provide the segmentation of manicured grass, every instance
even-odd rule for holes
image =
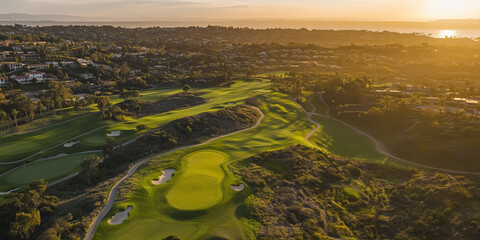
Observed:
[[[72,121],[39,130],[33,132],[4,136],[0,136],[0,162],[7,162],[14,161],[29,157],[33,154],[48,148],[50,148],[63,143],[72,138],[89,131],[107,125],[109,121],[99,121],[99,114],[94,114],[92,115],[76,119]]]
[[[180,150],[153,160],[134,174],[126,185],[122,186],[119,190],[129,192],[128,197],[115,205],[97,229],[94,239],[160,239],[174,233],[182,239],[210,239],[216,237],[221,237],[229,239],[246,239],[248,231],[244,229],[244,225],[238,218],[237,208],[249,191],[248,187],[241,192],[234,192],[229,185],[241,183],[241,179],[230,171],[227,166],[232,161],[240,160],[268,150],[279,149],[292,144],[306,144],[304,137],[314,126],[308,122],[303,112],[284,94],[272,91],[268,82],[238,82],[231,88],[207,91],[206,95],[210,95],[210,109],[227,102],[241,103],[246,98],[255,96],[264,103],[260,108],[265,115],[263,121],[257,128],[222,138],[205,145],[187,149]],[[188,176],[207,175],[216,179],[221,178],[223,173],[224,179],[220,185],[212,183],[210,189],[220,189],[223,195],[220,201],[209,207],[203,206],[195,199],[195,203],[179,203],[183,206],[190,206],[194,204],[204,209],[192,211],[179,210],[175,206],[171,206],[172,194],[179,189],[180,196],[189,192],[189,187],[197,185],[202,188],[207,185],[200,186],[208,180],[195,181]],[[199,152],[211,152],[212,149],[228,154],[230,161],[225,160],[220,167],[210,167],[210,161],[206,161],[208,166],[201,166],[205,161],[197,161],[199,165],[189,162],[190,157]],[[129,205],[133,206],[130,217],[122,225],[111,225],[107,222],[114,214]],[[169,167],[173,167],[178,170],[171,180],[164,184],[155,186],[151,183],[152,179],[157,179],[162,170]],[[198,198],[199,194],[195,193],[190,198]],[[190,229],[196,229],[196,233],[189,233]],[[197,106],[191,109],[199,109],[206,106]],[[173,195],[176,200],[183,197]],[[207,158],[201,155],[197,155],[202,159]],[[137,187],[132,189],[132,184]]]
[[[19,187],[25,186],[36,180],[43,179],[47,180],[49,183],[77,172],[81,169],[80,165],[85,158],[91,155],[95,155],[99,156],[102,154],[93,154],[81,154],[40,161],[25,165],[8,172],[0,177],[0,191],[4,191]]]
[[[190,155],[186,156],[186,166],[183,171],[176,183],[168,193],[166,197],[167,201],[171,206],[180,210],[199,210],[214,206],[222,199],[223,195],[221,184],[225,176],[224,172],[221,168],[221,164],[226,161],[228,157],[221,153],[214,151],[202,151],[200,152],[196,152]]]

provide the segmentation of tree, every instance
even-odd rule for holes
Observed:
[[[186,83],[183,87],[183,91],[186,92],[187,92],[192,88],[188,85]]]
[[[39,112],[41,117],[42,115],[43,117],[43,112],[45,109],[45,107],[43,103],[41,102],[43,101],[38,101],[37,104],[37,109]]]
[[[399,105],[397,99],[391,96],[387,96],[383,98],[378,102],[382,105],[382,110],[387,113],[396,111],[399,107]]]
[[[0,118],[2,122],[2,130],[6,130],[7,128],[7,123],[8,115],[4,110],[0,110]]]
[[[15,237],[19,237],[22,239],[29,239],[35,228],[40,225],[41,222],[40,213],[38,210],[34,210],[31,212],[22,212],[16,213],[15,217],[15,221],[11,223],[9,232],[11,236]]]
[[[135,98],[135,99],[139,96],[139,92],[138,90],[134,90],[128,91],[130,90],[123,89],[121,95],[120,93],[120,98],[126,99]]]
[[[102,118],[104,118],[105,120],[106,116],[105,113],[107,109],[111,106],[110,98],[107,96],[101,96],[97,98],[97,104],[99,108],[102,113]]]
[[[11,110],[11,114],[14,119],[15,125],[16,127],[16,131],[19,132],[17,117],[17,116],[19,112],[19,111],[14,108],[12,109]]]
[[[89,185],[91,184],[91,180],[98,174],[98,166],[100,162],[100,157],[92,155],[84,159],[84,160],[81,165],[82,169],[82,171]]]

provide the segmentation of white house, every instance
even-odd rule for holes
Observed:
[[[27,71],[26,76],[29,76],[33,81],[33,79],[37,79],[39,81],[44,81],[45,77],[45,73],[43,72],[28,72]]]
[[[58,67],[59,65],[59,63],[57,62],[52,61],[48,62],[45,62],[45,64],[55,67]]]
[[[95,76],[91,73],[82,73],[78,75],[80,76],[80,77],[84,79],[91,79]]]
[[[23,67],[23,64],[22,63],[14,62],[9,62],[11,63],[7,63],[7,66],[12,70],[17,70]]]
[[[28,77],[30,76],[23,75],[25,76],[16,76],[14,79],[21,84],[31,84],[32,82],[32,78]]]
[[[7,77],[4,77],[0,76],[0,86],[6,86],[8,84],[8,80]]]
[[[47,64],[31,64],[33,65],[28,65],[27,68],[29,70],[34,70],[38,71],[39,70],[43,70],[47,69],[49,65]]]

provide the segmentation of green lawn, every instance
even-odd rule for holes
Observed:
[[[241,183],[241,179],[229,170],[228,163],[241,160],[262,152],[280,149],[293,144],[307,144],[304,138],[314,127],[307,119],[305,114],[287,95],[274,91],[269,81],[238,81],[230,87],[201,89],[208,102],[204,104],[145,117],[141,119],[127,118],[126,122],[115,122],[99,121],[97,116],[65,126],[59,125],[33,136],[22,134],[11,136],[10,139],[0,137],[0,153],[7,152],[13,146],[21,146],[26,153],[18,150],[9,152],[8,159],[16,159],[68,139],[65,135],[69,136],[87,132],[100,126],[104,127],[74,139],[81,142],[70,148],[59,146],[37,156],[71,153],[103,148],[106,133],[119,129],[122,135],[114,138],[125,142],[140,135],[136,130],[137,124],[145,124],[151,129],[180,118],[221,109],[228,103],[242,104],[246,98],[257,97],[263,104],[260,108],[266,116],[257,128],[225,137],[201,146],[180,150],[155,159],[139,169],[120,189],[121,195],[126,197],[117,202],[107,216],[100,224],[94,237],[96,239],[161,239],[171,234],[176,234],[182,239],[209,239],[214,238],[245,239],[248,232],[239,218],[238,207],[250,190],[248,186],[241,192],[234,192],[229,185]],[[387,163],[397,165],[393,161],[377,153],[372,142],[367,138],[355,132],[346,126],[332,119],[316,116],[315,118],[323,127],[311,137],[312,142],[336,155],[367,161]],[[57,179],[76,171],[78,160],[58,159],[56,163],[45,161],[31,164],[0,177],[0,183],[4,186],[20,185],[41,177]],[[141,92],[141,101],[152,101],[177,93],[180,89],[149,89]],[[127,219],[124,223],[117,225],[108,224],[108,219],[128,206],[134,206]],[[178,170],[169,182],[159,185],[153,185],[151,181],[161,175],[162,170],[171,167]],[[23,179],[24,174],[32,174],[30,178]],[[111,100],[117,102],[122,101],[115,96]],[[324,106],[318,106],[319,111],[325,111]],[[57,169],[50,176],[51,168]],[[316,106],[322,103],[315,101]]]
[[[70,139],[74,138],[79,135],[84,133],[107,125],[109,121],[99,121],[99,114],[94,114],[92,115],[80,118],[64,123],[32,132],[16,134],[14,135],[0,136],[0,162],[7,162],[14,161],[29,157],[33,154],[63,143]],[[35,158],[31,159],[32,162]],[[63,152],[61,151],[56,154]]]
[[[6,191],[18,187],[23,187],[38,179],[46,179],[49,183],[75,173],[81,170],[80,165],[85,158],[91,155],[101,156],[101,154],[91,154],[80,154],[40,161],[25,165],[8,172],[0,177],[0,191]]]
[[[242,222],[238,218],[237,208],[249,191],[248,187],[241,192],[234,192],[229,185],[241,183],[241,179],[230,171],[227,166],[230,162],[240,160],[268,150],[279,149],[292,144],[306,144],[304,136],[313,129],[313,125],[307,121],[302,111],[286,95],[270,90],[270,84],[263,83],[239,82],[237,88],[233,87],[222,91],[214,90],[206,94],[211,96],[209,103],[214,110],[218,104],[212,103],[213,95],[218,95],[218,103],[233,102],[239,103],[244,99],[251,96],[255,96],[263,102],[261,109],[265,115],[263,121],[257,128],[222,138],[205,145],[187,149],[180,150],[153,160],[146,166],[137,171],[119,191],[130,192],[125,200],[118,202],[99,226],[94,237],[96,239],[160,239],[171,234],[176,234],[182,239],[210,239],[214,237],[232,239],[247,239],[247,233]],[[122,225],[111,225],[107,222],[114,214],[130,205],[133,206],[130,216]],[[157,179],[163,170],[170,167],[178,170],[172,179],[164,184],[155,186],[151,183],[152,179]],[[221,161],[217,154],[211,154],[212,150],[228,154],[229,158]],[[189,202],[175,202],[185,196],[189,196]],[[248,85],[259,86],[258,90],[252,89],[243,89]],[[207,190],[211,196],[205,199],[194,199],[207,194]],[[132,186],[131,182],[135,185],[136,189],[126,188],[124,186]],[[215,194],[213,190],[222,195],[221,200]],[[206,155],[195,155],[207,151]],[[224,178],[220,186],[218,180]],[[208,203],[202,203],[208,199]],[[212,183],[207,186],[206,182]],[[178,208],[190,210],[179,210]],[[202,107],[198,106],[193,109]]]

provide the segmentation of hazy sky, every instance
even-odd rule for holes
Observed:
[[[243,19],[257,19],[261,18],[278,19],[288,18],[301,19],[332,19],[355,20],[423,20],[457,18],[480,18],[480,0],[153,0],[152,0],[0,0],[0,13],[58,14],[92,17],[100,17],[120,19],[187,19],[210,18]]]

